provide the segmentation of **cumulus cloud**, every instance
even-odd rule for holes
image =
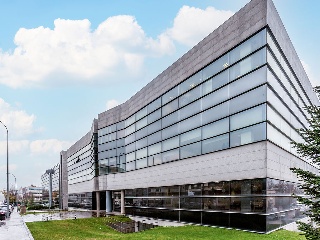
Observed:
[[[302,64],[306,73],[307,73],[307,75],[313,87],[318,86],[320,85],[320,78],[317,78],[312,71],[310,67],[306,62],[302,61],[301,62]]]
[[[12,155],[18,155],[22,153],[23,152],[28,151],[29,147],[29,141],[27,140],[19,140],[17,141],[10,141],[8,142],[8,146],[9,154]],[[6,155],[7,143],[6,141],[0,141],[0,155]]]
[[[119,105],[120,103],[120,102],[114,99],[107,101],[106,106],[106,110],[108,110]]]
[[[33,125],[36,118],[35,115],[26,113],[24,110],[21,110],[17,109],[6,102],[1,98],[0,99],[0,118],[2,122],[6,125],[9,130],[10,137],[21,137],[31,133],[35,131]]]
[[[89,19],[77,20],[55,19],[53,30],[42,26],[32,29],[20,28],[13,39],[17,47],[11,52],[0,51],[0,83],[14,88],[69,84],[75,81],[85,83],[102,82],[106,84],[118,79],[132,79],[141,75],[146,59],[175,53],[176,44],[191,46],[198,42],[222,23],[234,13],[209,7],[203,10],[195,7],[183,6],[179,11],[173,22],[173,26],[161,33],[155,38],[149,38],[133,16],[125,15],[112,16],[100,23],[96,29],[92,29]]]
[[[218,10],[213,7],[208,7],[204,10],[198,8],[187,6],[183,6],[179,11],[176,17],[175,16],[173,27],[167,30],[166,34],[171,38],[185,45],[192,46],[196,44],[200,41],[234,14],[232,11]]]
[[[65,150],[69,148],[73,143],[66,141],[62,141],[55,139],[46,139],[44,140],[37,140],[33,141],[25,140],[10,141],[8,142],[9,150],[9,154],[12,155],[20,155],[23,153],[24,155],[35,154],[58,154],[63,150]],[[0,141],[0,155],[6,155],[6,151],[7,145],[6,141]]]
[[[30,142],[30,153],[33,154],[45,154],[49,153],[56,154],[60,153],[63,150],[65,150],[70,147],[72,143],[71,143],[67,141],[62,141],[55,139],[48,139],[46,140],[38,140]]]
[[[92,31],[90,21],[86,19],[82,20],[74,20],[56,19],[54,22],[54,29],[42,27],[31,29],[20,28],[15,37],[15,41],[16,47],[12,53],[6,52],[0,52],[0,82],[13,88],[29,86],[29,87],[47,84],[54,84],[59,81],[81,81],[88,82],[94,79],[104,79],[106,82],[114,76],[121,77],[121,74],[139,74],[142,68],[145,57],[166,54],[170,54],[173,50],[172,43],[163,37],[155,39],[148,38],[133,16],[121,15],[108,18]]]

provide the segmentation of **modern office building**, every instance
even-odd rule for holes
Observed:
[[[43,191],[42,187],[37,187],[32,185],[30,186],[25,188],[23,196],[24,199],[27,199],[34,202],[35,203],[41,203],[42,201],[42,191]]]
[[[97,121],[95,118],[93,121],[91,130],[84,136],[67,150],[60,153],[60,165],[62,166],[60,178],[61,186],[61,208],[65,209],[69,207],[83,208],[92,209],[92,195],[95,188],[96,190],[97,178],[94,176],[98,176],[97,169],[98,171],[97,158]]]
[[[52,203],[57,204],[59,204],[60,194],[60,164],[58,163],[53,167],[49,170],[53,170],[52,173],[52,198]],[[48,173],[46,172],[41,176],[42,190],[42,201],[47,203],[49,202],[50,178],[50,177]]]
[[[296,151],[291,146],[290,141],[303,141],[295,129],[308,127],[307,114],[304,107],[311,104],[319,105],[318,100],[279,16],[271,0],[252,0],[238,12],[200,42],[127,101],[119,106],[99,114],[90,132],[67,151],[61,153],[61,162],[67,164],[67,187],[69,195],[69,206],[75,203],[92,203],[92,209],[104,209],[108,212],[119,211],[126,214],[159,218],[208,225],[250,230],[260,232],[268,232],[293,221],[301,216],[300,210],[291,193],[302,194],[298,188],[296,175],[290,171],[290,167],[298,167],[318,173],[317,169],[306,160],[298,157]]]

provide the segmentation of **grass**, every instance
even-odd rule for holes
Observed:
[[[137,233],[127,234],[123,234],[115,231],[105,224],[107,218],[85,218],[87,219],[67,220],[40,222],[34,222],[26,223],[35,240],[50,239],[69,240],[86,239],[90,240],[97,239],[105,239],[116,240],[120,239],[141,240],[148,240],[152,239],[159,240],[193,240],[197,239],[206,240],[223,240],[227,239],[246,240],[305,240],[305,237],[300,235],[299,233],[281,230],[268,234],[263,234],[251,233],[242,231],[200,226],[168,227],[160,227]]]

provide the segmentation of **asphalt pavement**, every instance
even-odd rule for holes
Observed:
[[[16,207],[13,212],[11,214],[10,218],[6,219],[7,220],[0,221],[0,239],[3,240],[10,240],[14,239],[21,240],[34,240],[34,239],[31,234],[25,223],[25,222],[18,212],[16,212]]]

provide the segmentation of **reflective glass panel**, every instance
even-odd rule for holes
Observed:
[[[250,125],[261,122],[266,120],[266,105],[264,104],[259,106],[258,106],[234,115],[230,117],[230,129],[231,131]]]
[[[180,146],[184,145],[201,140],[201,129],[199,128],[194,130],[193,130],[185,133],[180,136]]]
[[[180,157],[181,159],[195,156],[200,155],[201,155],[201,142],[197,142],[197,143],[190,144],[182,147],[180,147]]]
[[[220,120],[216,122],[206,125],[202,127],[202,139],[204,139],[212,137],[229,131],[229,118],[225,118],[225,119]]]
[[[229,134],[226,134],[207,139],[203,141],[202,142],[202,154],[204,154],[220,150],[225,149],[229,147]]]
[[[230,146],[233,147],[255,142],[266,139],[266,123],[261,123],[256,125],[239,130],[230,133]]]

